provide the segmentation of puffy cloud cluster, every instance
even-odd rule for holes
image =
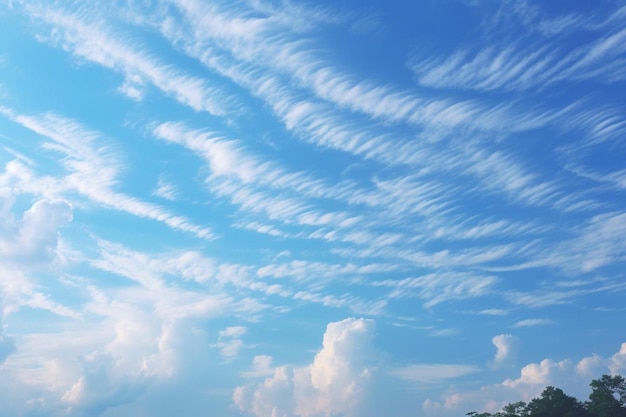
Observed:
[[[562,388],[565,392],[578,398],[586,398],[589,393],[588,385],[591,379],[597,378],[604,374],[618,374],[626,372],[626,343],[623,343],[618,352],[607,358],[595,354],[584,358],[577,362],[568,359],[557,361],[550,359],[545,359],[538,363],[532,363],[525,366],[521,369],[519,378],[513,379],[506,379],[502,383],[484,386],[477,391],[459,392],[450,392],[442,396],[439,402],[428,398],[424,403],[424,410],[427,415],[439,416],[456,415],[474,410],[481,410],[494,412],[500,409],[505,404],[521,400],[526,402],[539,395],[544,388],[550,385]],[[511,338],[495,336],[494,341],[498,349],[494,363],[498,363],[498,357],[507,357],[506,352],[510,352]]]
[[[257,416],[286,417],[314,417],[342,415],[347,417],[360,415],[360,409],[371,382],[372,374],[375,370],[371,363],[371,357],[374,350],[372,340],[374,329],[374,320],[349,318],[345,320],[328,324],[323,340],[323,346],[310,365],[299,368],[284,366],[275,368],[273,375],[262,382],[236,388],[233,397],[235,405],[242,411],[249,412]]]
[[[177,397],[173,396],[172,383],[180,384],[191,392],[201,375],[205,376],[212,362],[208,336],[196,320],[191,318],[163,322],[148,312],[118,301],[108,302],[112,316],[95,321],[68,323],[66,332],[54,333],[36,333],[17,339],[17,349],[6,361],[4,367],[0,365],[0,379],[10,380],[15,391],[25,399],[13,415],[28,415],[33,410],[43,416],[59,415],[75,417],[88,417],[112,414],[120,415],[136,415],[130,410],[138,403],[145,404],[145,398],[155,398],[154,390],[161,395],[170,395],[168,402],[176,406],[181,406]],[[0,391],[0,401],[6,401],[9,395]],[[104,299],[101,306],[90,306],[91,309],[106,308]],[[168,415],[165,411],[150,415]]]
[[[75,291],[75,297],[82,297],[83,304],[78,312],[58,304],[38,287],[27,266],[34,264],[35,257],[55,251],[58,244],[58,229],[72,217],[69,205],[42,200],[24,213],[22,220],[9,222],[19,230],[26,230],[40,223],[41,234],[30,247],[38,247],[31,258],[7,257],[9,267],[0,263],[0,308],[5,318],[17,314],[31,314],[24,306],[47,310],[56,315],[50,330],[46,329],[23,332],[18,325],[7,329],[0,327],[0,381],[13,381],[0,384],[0,402],[11,402],[15,409],[7,410],[11,415],[65,415],[74,417],[97,416],[119,407],[129,406],[142,398],[153,386],[173,380],[197,380],[198,373],[206,371],[209,361],[209,339],[201,324],[205,319],[221,313],[225,305],[220,298],[199,294],[192,297],[190,292],[168,286],[150,271],[128,270],[127,274],[136,279],[135,284],[113,289],[99,289],[82,277],[67,276],[62,283]],[[229,328],[224,334],[231,337],[241,335],[242,328]]]
[[[590,378],[594,378],[599,376],[604,373],[609,373],[616,374],[626,371],[626,343],[623,343],[619,351],[607,359],[598,355],[594,355],[584,358],[577,362],[573,362],[569,360],[556,361],[549,359],[545,359],[539,363],[535,363],[529,364],[522,368],[521,373],[519,378],[511,380],[505,380],[502,385],[513,388],[538,387],[544,388],[547,385],[555,385],[560,387],[567,388],[572,392],[580,391],[581,386],[585,387]]]
[[[143,372],[133,373],[125,372],[115,364],[115,359],[110,355],[97,352],[82,359],[83,374],[63,396],[61,400],[69,406],[68,411],[74,415],[100,415],[107,409],[133,400],[146,388],[150,378]]]
[[[62,200],[51,201],[46,199],[36,201],[31,208],[24,212],[21,219],[14,219],[12,209],[15,201],[13,195],[5,191],[0,193],[0,257],[4,262],[26,264],[39,263],[52,258],[56,251],[59,241],[59,229],[71,222],[73,216],[70,204]]]
[[[4,187],[0,177],[0,324],[7,315],[17,310],[22,305],[34,308],[47,310],[62,316],[75,316],[73,311],[50,300],[42,293],[37,291],[29,278],[28,273],[58,259],[60,243],[60,229],[72,221],[72,207],[64,200],[38,200],[19,216],[15,216],[16,197],[10,187]],[[0,330],[0,366],[18,349],[15,339],[7,334],[4,325]]]

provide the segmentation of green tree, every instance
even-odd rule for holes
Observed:
[[[591,381],[592,392],[589,397],[587,408],[594,417],[626,417],[626,380],[621,376],[614,376],[604,375],[599,379]]]
[[[550,386],[546,387],[539,397],[532,399],[529,403],[519,402],[509,404],[503,407],[502,411],[493,414],[485,412],[481,413],[474,411],[466,414],[471,417],[626,417],[626,379],[621,376],[603,375],[600,379],[594,380],[590,383],[592,391],[587,402],[583,404],[575,398],[567,395],[561,389]]]
[[[561,389],[549,386],[541,393],[541,396],[530,401],[525,409],[529,417],[586,417],[588,415],[583,405],[576,398],[566,395]]]
[[[524,417],[528,416],[527,405],[524,401],[518,401],[518,402],[508,404],[508,405],[504,406],[502,412],[498,413],[498,417]]]

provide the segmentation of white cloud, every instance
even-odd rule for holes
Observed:
[[[522,367],[518,379],[507,379],[497,384],[483,386],[479,389],[465,392],[455,391],[445,394],[438,400],[429,399],[424,402],[424,411],[426,416],[453,416],[475,410],[480,411],[496,412],[508,403],[518,401],[527,401],[539,395],[544,388],[549,385],[559,387],[569,394],[581,399],[587,398],[589,392],[588,385],[591,379],[598,378],[603,374],[611,373],[615,374],[626,371],[626,343],[623,343],[619,351],[609,357],[605,358],[595,354],[584,358],[576,362],[568,359],[560,360],[545,359],[538,363],[532,363]]]
[[[524,90],[543,87],[558,82],[591,79],[599,79],[606,82],[615,82],[624,78],[619,69],[624,65],[619,55],[623,52],[623,40],[626,34],[619,25],[595,24],[594,31],[588,32],[592,26],[583,16],[571,14],[552,19],[541,18],[538,7],[531,13],[525,13],[528,20],[527,24],[539,30],[543,36],[531,36],[516,44],[504,43],[497,41],[475,47],[462,49],[442,59],[413,60],[412,67],[416,74],[420,84],[438,88],[454,88],[480,90]],[[556,37],[567,28],[574,33],[584,30],[592,35],[584,42],[578,44],[576,50],[563,49],[562,38]],[[508,5],[505,12],[509,14],[512,7]],[[499,21],[510,26],[511,22]]]
[[[537,247],[532,253],[532,260],[516,267],[520,269],[542,266],[560,268],[570,273],[575,273],[579,274],[591,272],[624,259],[624,253],[626,249],[626,214],[621,212],[605,212],[593,216],[579,227],[572,229],[574,236],[562,241],[550,248]],[[539,306],[565,302],[577,294],[613,290],[617,289],[622,283],[609,281],[600,286],[589,288],[565,291],[539,291],[532,294],[516,293],[510,293],[514,303],[532,306]]]
[[[237,387],[233,395],[233,401],[240,410],[259,416],[289,417],[294,416],[308,417],[333,415],[358,416],[375,370],[370,363],[373,352],[372,340],[374,325],[372,320],[350,318],[339,322],[330,323],[327,327],[323,340],[323,346],[309,366],[298,368],[284,366],[275,368],[274,375],[260,383]]]
[[[224,314],[231,306],[233,299],[222,292],[216,292],[211,295],[180,288],[170,284],[163,278],[165,274],[180,274],[186,272],[191,274],[195,272],[206,273],[202,271],[197,271],[186,263],[184,259],[180,263],[178,258],[162,259],[152,259],[146,254],[132,251],[120,246],[100,241],[101,257],[92,261],[91,264],[98,269],[111,272],[127,278],[137,285],[127,287],[123,287],[118,290],[125,300],[136,302],[140,304],[148,303],[152,306],[157,317],[166,320],[172,320],[190,318],[206,318],[218,316]],[[193,279],[197,277],[192,275],[187,279]],[[209,274],[215,273],[210,269]]]
[[[106,30],[104,22],[97,19],[87,19],[91,12],[85,9],[77,13],[70,13],[61,9],[29,6],[25,10],[30,14],[52,28],[48,41],[59,45],[70,53],[122,73],[126,79],[119,90],[134,100],[140,100],[144,94],[144,84],[150,83],[181,103],[190,107],[197,111],[204,111],[217,115],[225,115],[223,104],[229,100],[216,88],[207,84],[203,78],[190,75],[158,60],[127,42],[123,37],[113,35]],[[222,101],[215,98],[221,97]]]
[[[275,369],[273,376],[255,387],[245,387],[241,386],[236,388],[233,394],[233,400],[235,404],[242,412],[246,412],[254,415],[258,417],[264,416],[279,417],[295,417],[296,401],[294,397],[295,383],[294,376],[294,372],[290,367],[284,366]]]
[[[509,310],[493,308],[491,309],[487,309],[477,312],[478,315],[499,316],[504,316],[510,314]]]
[[[171,99],[164,108],[159,97],[96,114],[112,133],[117,130],[120,114],[163,120],[162,112],[183,115],[204,129],[193,129],[179,123],[123,127],[126,133],[153,136],[168,143],[132,140],[123,144],[55,114],[24,116],[0,109],[0,113],[21,126],[7,125],[6,134],[23,133],[16,146],[29,152],[30,160],[15,152],[0,177],[0,218],[0,284],[5,312],[31,331],[30,308],[55,320],[49,334],[0,333],[1,379],[32,385],[32,392],[60,398],[74,410],[94,414],[138,397],[150,382],[168,380],[181,391],[196,381],[183,375],[191,367],[203,368],[209,356],[227,371],[237,375],[236,363],[221,363],[249,352],[247,343],[270,349],[244,326],[215,327],[205,322],[224,315],[259,322],[266,311],[300,314],[305,309],[373,315],[382,314],[394,322],[393,312],[416,313],[414,298],[436,325],[396,329],[391,332],[420,331],[426,336],[463,333],[463,324],[446,322],[447,314],[472,311],[473,319],[501,325],[511,304],[520,309],[569,302],[597,290],[624,291],[624,282],[588,281],[586,274],[624,263],[626,222],[622,212],[606,213],[583,194],[610,202],[616,189],[594,189],[567,196],[571,184],[551,149],[569,140],[545,125],[558,122],[556,114],[533,101],[531,110],[514,119],[515,105],[495,93],[484,101],[460,99],[476,93],[400,87],[401,78],[388,83],[356,75],[363,69],[330,62],[336,50],[315,27],[320,22],[293,2],[164,0],[109,3],[101,0],[90,6],[25,0],[23,8],[50,34],[46,40],[81,61],[98,64],[96,69],[57,67],[80,75],[81,82],[121,80],[120,92],[135,100],[158,93]],[[304,365],[282,366],[284,359],[257,355],[232,399],[241,410],[264,416],[373,415],[362,407],[380,379],[394,380],[397,398],[416,386],[458,387],[489,376],[475,375],[483,368],[464,363],[421,363],[400,345],[403,361],[380,373],[372,344],[373,321],[352,319],[329,324],[319,353]],[[496,47],[435,63],[430,81],[457,82],[484,90],[522,90],[563,69],[551,58],[555,48]],[[70,227],[80,251],[76,269],[46,271],[39,290],[26,271],[28,260],[49,260],[65,248],[59,235],[74,213],[84,223]],[[515,292],[506,271],[494,269],[526,257],[537,260],[532,266],[560,268],[576,276],[569,285],[543,286],[535,277],[521,285],[528,293]],[[198,178],[185,169],[157,179],[154,171],[174,158],[163,147],[202,158],[207,187],[189,199],[177,198]],[[520,380],[489,391],[515,397],[521,390],[567,372],[571,363],[548,361],[524,368]],[[598,138],[624,131],[621,113],[579,114],[573,126],[596,126]],[[623,49],[624,31],[610,37],[589,35],[588,66]],[[513,364],[519,340],[510,335],[494,336],[493,369]],[[587,375],[624,366],[624,353],[608,359],[595,355],[576,363],[576,372]],[[112,239],[135,239],[145,253],[92,237],[90,224],[103,228],[99,215],[125,220],[104,232]],[[242,118],[225,121],[191,109],[231,118],[230,101],[209,79],[246,97]],[[429,403],[446,410],[466,400],[462,393]],[[195,221],[216,222],[224,244],[194,240],[213,237],[212,231]],[[580,24],[575,15],[554,23],[558,33]],[[272,264],[242,265],[206,257],[204,253],[252,262]],[[143,201],[123,189],[149,193],[169,201]],[[164,226],[196,236],[163,235],[149,226]],[[141,233],[123,236],[128,219],[140,223]],[[463,350],[458,337],[430,342]],[[601,180],[621,185],[625,174],[618,170]],[[476,298],[487,296],[494,307],[477,312]],[[548,324],[548,319],[519,320],[514,327]],[[294,321],[281,319],[269,323],[283,330]],[[275,258],[287,246],[292,253],[286,262]],[[578,207],[575,216],[554,217],[553,208],[563,214]],[[538,143],[547,152],[529,159]],[[129,150],[128,168],[119,150]],[[56,299],[74,302],[73,308],[58,304]],[[10,199],[19,194],[20,213]],[[550,244],[558,233],[563,244]],[[528,127],[543,127],[521,135]],[[147,20],[159,28],[142,26]],[[23,270],[11,269],[19,261]]]
[[[512,365],[515,360],[520,348],[520,342],[517,337],[509,334],[502,334],[493,337],[492,342],[496,348],[496,353],[494,358],[490,365],[495,368],[503,367],[508,365]]]
[[[514,328],[527,327],[539,326],[550,325],[555,323],[554,320],[550,319],[526,319],[516,322],[513,326]]]
[[[55,201],[43,200],[36,201],[29,210],[25,211],[21,220],[13,220],[9,212],[12,201],[0,196],[3,201],[5,215],[1,221],[0,228],[3,232],[0,236],[0,257],[7,262],[18,262],[24,265],[28,263],[40,263],[54,258],[59,244],[59,230],[72,221],[72,207],[65,201],[59,200]]]
[[[379,287],[388,287],[392,289],[388,296],[393,298],[416,297],[422,299],[426,308],[431,308],[439,304],[449,301],[479,297],[491,292],[493,285],[497,282],[497,278],[493,276],[488,276],[474,275],[470,273],[443,272],[439,273],[427,274],[423,276],[406,278],[399,280],[393,280],[375,281],[371,285]],[[441,255],[442,260],[448,256],[448,252],[444,251]],[[435,262],[439,263],[441,261],[437,260]]]
[[[243,326],[231,326],[233,327],[228,327],[223,330],[219,332],[219,337],[222,338],[237,338],[242,336],[246,334],[247,332],[247,328]]]
[[[615,212],[595,216],[590,220],[580,232],[580,236],[571,243],[571,247],[567,262],[578,260],[574,265],[584,272],[592,271],[600,267],[624,258],[624,251],[626,247],[626,213]]]
[[[150,289],[149,298],[157,302],[157,312],[197,316],[217,314],[223,311],[234,311],[238,313],[239,318],[249,321],[257,321],[260,312],[272,307],[277,311],[284,311],[284,307],[268,305],[246,294],[251,291],[267,295],[315,303],[334,308],[346,308],[357,314],[378,315],[383,311],[386,305],[386,300],[373,300],[357,297],[347,293],[338,295],[321,293],[319,283],[313,281],[308,284],[317,290],[302,289],[299,282],[285,282],[285,285],[269,282],[254,274],[254,267],[234,264],[220,264],[217,259],[208,258],[197,252],[170,252],[154,254],[148,254],[131,250],[123,246],[105,241],[98,241],[102,257],[91,261],[94,267],[126,277],[143,287]],[[172,277],[186,281],[194,281],[198,284],[212,289],[214,296],[208,296],[192,291],[185,291],[174,286],[166,285],[166,281]],[[234,297],[244,294],[245,298],[238,300]],[[236,292],[225,296],[230,289]],[[346,269],[352,270],[353,266]]]
[[[167,182],[161,175],[158,180],[157,186],[155,188],[152,193],[153,195],[167,200],[172,201],[176,200],[177,196],[177,190],[174,184]]]
[[[612,374],[618,374],[626,372],[626,343],[623,343],[619,351],[617,352],[610,358],[608,367]]]
[[[480,371],[479,367],[471,365],[449,364],[415,364],[391,370],[390,374],[399,378],[412,382],[424,384],[432,384],[469,375]]]
[[[207,314],[207,309],[187,308],[197,300],[181,299],[175,294],[166,294],[173,306],[168,310],[160,306],[148,289],[140,290],[98,289],[87,285],[90,295],[81,313],[83,320],[65,320],[59,329],[42,333],[31,332],[25,335],[16,336],[17,351],[8,358],[3,370],[19,387],[19,392],[34,398],[44,392],[43,402],[38,405],[44,415],[55,415],[56,410],[74,416],[89,416],[100,415],[110,408],[119,407],[139,399],[150,385],[175,380],[184,384],[198,381],[198,372],[205,372],[210,361],[209,338],[200,324]]]
[[[335,68],[304,47],[308,42],[300,42],[297,34],[290,33],[279,37],[275,36],[276,28],[265,30],[275,21],[272,15],[252,20],[242,11],[240,16],[234,16],[216,6],[204,6],[197,2],[177,2],[185,18],[180,25],[196,28],[192,32],[172,30],[172,25],[155,24],[173,44],[182,43],[185,52],[211,69],[241,85],[268,103],[288,129],[321,146],[334,148],[395,164],[424,162],[425,158],[420,151],[425,145],[393,138],[394,145],[390,146],[389,134],[376,134],[377,128],[363,128],[336,113],[337,107],[364,114],[371,119],[380,118],[427,126],[432,129],[455,128],[466,126],[482,129],[512,128],[507,110],[502,106],[494,108],[470,101],[432,100],[372,82],[360,80],[356,77]],[[511,197],[535,203],[554,197],[553,188],[550,184],[535,183],[530,176],[509,160],[492,161],[501,154],[486,155],[482,153],[475,161],[501,170],[481,177],[488,185],[509,193]],[[515,125],[518,130],[545,124],[546,115],[515,115]],[[302,100],[297,92],[302,85],[306,86],[317,96],[316,100]],[[456,158],[470,170],[475,152],[468,152],[467,158]],[[430,165],[458,171],[452,163],[434,163]],[[292,78],[291,83],[275,75],[275,71],[286,74]],[[246,37],[241,36],[241,26],[249,27],[251,35]],[[445,159],[452,159],[456,155],[444,151]],[[229,19],[236,21],[237,25],[224,24]],[[439,149],[433,149],[432,154],[441,153]]]
[[[146,389],[149,379],[142,373],[133,374],[116,365],[114,360],[110,355],[95,353],[81,359],[83,370],[82,375],[62,397],[61,401],[69,405],[68,411],[74,415],[83,415],[87,416],[100,415],[106,410],[134,400]]]
[[[37,200],[19,216],[19,209],[15,206],[15,197],[10,188],[0,188],[0,317],[16,312],[23,306],[47,311],[65,317],[80,318],[80,313],[55,301],[33,280],[31,275],[36,272],[56,270],[66,262],[66,252],[61,237],[61,230],[72,221],[73,210],[70,204],[63,200]],[[12,338],[7,338],[3,343],[9,343]],[[3,345],[8,348],[9,344]]]
[[[78,192],[93,202],[138,216],[162,222],[174,229],[193,233],[202,238],[211,238],[212,234],[209,228],[196,225],[186,218],[171,213],[160,206],[146,202],[132,196],[116,191],[116,187],[121,163],[118,156],[109,147],[103,146],[103,135],[87,129],[75,121],[49,113],[39,116],[18,115],[9,109],[0,108],[0,114],[49,140],[42,145],[44,149],[60,153],[66,157],[61,159],[61,164],[67,171],[67,175],[56,177],[38,177],[27,167],[17,161],[13,161],[7,165],[6,177],[0,177],[0,181],[6,182],[20,192],[46,196],[57,196],[67,194],[72,191]]]
[[[273,366],[273,357],[266,355],[257,355],[253,358],[252,365],[252,369],[248,371],[241,372],[241,376],[245,378],[270,377],[274,374],[275,370]]]
[[[247,328],[243,326],[232,326],[234,327],[229,327],[219,332],[218,341],[214,346],[220,350],[220,354],[225,360],[230,360],[239,354],[240,350],[245,347],[245,346],[241,337],[247,333]]]
[[[152,133],[156,138],[181,145],[191,150],[206,162],[210,170],[207,180],[210,190],[219,196],[229,198],[231,202],[247,212],[266,215],[271,220],[303,226],[328,226],[340,229],[350,228],[361,221],[359,214],[351,214],[350,210],[329,212],[314,199],[325,198],[345,200],[357,192],[347,183],[333,184],[325,180],[315,178],[304,172],[290,171],[279,166],[276,162],[263,160],[253,155],[242,146],[243,142],[225,138],[223,134],[206,131],[189,129],[183,123],[161,123],[154,128]]]

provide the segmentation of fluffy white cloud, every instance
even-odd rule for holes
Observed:
[[[59,240],[59,230],[72,220],[72,208],[67,202],[59,200],[55,201],[43,200],[36,201],[29,210],[23,213],[22,219],[14,219],[11,212],[14,200],[12,196],[6,193],[0,196],[0,212],[2,216],[0,227],[0,258],[6,262],[13,263],[18,262],[24,264],[38,263],[52,258],[57,248]]]
[[[373,352],[372,338],[375,324],[372,320],[350,318],[345,320],[328,324],[323,340],[323,346],[310,365],[299,368],[284,366],[276,368],[272,377],[266,379],[262,382],[236,388],[233,397],[234,404],[242,411],[249,412],[257,416],[286,417],[298,416],[305,417],[341,415],[346,417],[359,415],[360,409],[371,382],[372,374],[375,370],[370,363]]]
[[[78,317],[78,313],[67,307],[57,303],[47,294],[41,291],[40,287],[32,279],[32,273],[50,269],[54,265],[61,264],[65,259],[66,251],[61,240],[60,230],[73,220],[73,211],[71,205],[63,200],[53,200],[43,199],[35,201],[30,208],[22,212],[19,208],[22,202],[17,200],[13,189],[3,188],[0,179],[0,314],[5,317],[9,314],[16,311],[22,306],[49,311],[60,316],[71,317]]]
[[[242,411],[246,411],[258,416],[285,417],[292,417],[296,415],[295,410],[297,406],[295,395],[296,395],[296,384],[307,383],[297,376],[298,382],[296,383],[293,369],[287,366],[283,366],[275,369],[273,376],[267,379],[261,384],[256,386],[240,387],[236,388],[233,395],[233,400],[236,406]]]
[[[198,320],[193,318],[170,320],[162,320],[149,311],[116,300],[108,301],[103,294],[101,301],[95,300],[87,307],[91,315],[108,313],[108,317],[100,318],[93,317],[87,322],[74,321],[66,325],[66,332],[33,334],[16,337],[17,351],[8,357],[4,367],[0,365],[0,379],[12,380],[16,395],[24,396],[24,406],[11,415],[31,415],[24,413],[34,407],[43,416],[61,415],[75,417],[88,417],[104,415],[137,415],[122,409],[144,400],[154,387],[160,388],[161,395],[173,395],[172,381],[191,390],[207,372],[212,363],[211,349],[207,349],[209,338]],[[171,397],[170,401],[179,406],[177,397]],[[7,395],[0,393],[0,401]],[[153,415],[167,415],[164,411]],[[32,400],[30,405],[25,404],[27,400]]]
[[[273,357],[266,355],[258,355],[253,358],[252,365],[252,369],[248,371],[241,372],[240,375],[245,378],[269,377],[274,374],[275,370],[273,366]]]
[[[427,399],[424,403],[423,409],[427,415],[438,416],[452,416],[474,410],[494,412],[498,410],[507,403],[518,401],[527,401],[539,395],[544,388],[549,385],[556,386],[564,390],[568,395],[572,395],[580,399],[586,398],[589,393],[588,384],[593,379],[609,373],[623,373],[626,368],[626,343],[623,343],[619,351],[607,359],[595,354],[581,359],[577,362],[567,359],[557,361],[550,359],[545,359],[538,363],[532,363],[525,366],[521,369],[519,377],[515,379],[507,379],[500,383],[481,387],[480,390],[463,392],[450,392],[444,395],[438,400]]]
[[[509,334],[503,334],[492,337],[492,342],[496,348],[496,353],[494,359],[490,364],[493,368],[497,368],[512,364],[519,350],[519,346],[520,342],[518,338]]]
[[[214,346],[219,348],[221,356],[227,360],[237,356],[239,352],[244,346],[243,340],[240,338],[247,333],[247,328],[242,326],[232,326],[220,331],[218,341]]]
[[[94,284],[95,278],[65,276],[62,284],[71,287],[82,301],[79,313],[56,304],[51,297],[37,291],[27,272],[19,273],[0,264],[0,304],[5,316],[30,314],[20,306],[46,309],[60,316],[51,328],[37,332],[19,333],[19,320],[16,334],[6,335],[0,331],[0,379],[12,380],[15,393],[0,395],[0,401],[12,395],[20,396],[14,404],[21,404],[11,415],[21,415],[32,412],[41,415],[97,416],[139,401],[154,384],[164,384],[172,380],[197,381],[199,373],[205,371],[210,363],[209,339],[204,328],[204,321],[225,311],[229,302],[222,297],[196,293],[169,285],[149,268],[137,268],[119,256],[117,266],[129,278],[128,285],[118,288],[97,288]],[[30,220],[21,223],[35,224],[45,216],[51,224],[63,224],[64,204],[36,203],[23,217]],[[242,337],[244,328],[232,327],[219,334],[230,339]],[[56,236],[56,228],[49,226],[50,234]],[[101,247],[102,257],[106,256],[106,248]]]
[[[61,400],[69,405],[69,411],[71,415],[81,415],[89,416],[100,415],[107,409],[133,400],[146,389],[149,378],[142,372],[137,373],[127,372],[115,363],[115,359],[109,355],[97,352],[82,359],[83,373],[76,383],[64,394]]]
[[[611,357],[609,364],[609,369],[613,374],[622,373],[626,370],[626,343],[623,343],[619,351]]]

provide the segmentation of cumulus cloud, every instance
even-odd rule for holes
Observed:
[[[274,370],[272,366],[273,362],[273,358],[268,355],[258,355],[253,358],[252,370],[247,372],[243,372],[242,376],[246,377],[250,377],[269,376],[273,374]]]
[[[239,352],[244,346],[243,340],[240,338],[247,333],[247,328],[242,326],[232,326],[220,331],[218,341],[214,346],[219,348],[221,356],[227,360],[237,356]]]
[[[80,320],[63,320],[63,331],[22,334],[16,337],[16,342],[0,332],[0,363],[9,355],[4,365],[0,365],[0,379],[11,380],[24,401],[14,400],[15,404],[25,404],[12,415],[24,415],[31,408],[40,415],[68,415],[74,417],[98,416],[141,401],[153,385],[161,386],[173,380],[183,386],[199,380],[201,375],[205,375],[210,362],[209,338],[200,323],[204,319],[203,312],[198,313],[195,308],[185,309],[192,300],[177,293],[163,293],[161,297],[169,299],[171,306],[159,307],[160,300],[150,299],[151,289],[136,286],[122,290],[103,290],[88,285],[89,299],[85,302]],[[232,328],[224,332],[233,335],[241,334],[240,329]],[[0,267],[0,281],[4,272]],[[42,401],[33,401],[42,395]],[[19,349],[13,354],[16,343]],[[34,400],[27,404],[25,400]]]
[[[347,417],[359,415],[360,408],[370,385],[374,368],[370,362],[373,352],[372,340],[374,329],[374,320],[349,318],[345,320],[328,324],[323,340],[323,346],[310,365],[298,368],[283,366],[275,368],[273,376],[266,378],[263,382],[237,387],[233,395],[233,401],[240,410],[258,416],[287,417],[295,416],[308,417],[336,415],[342,415]]]
[[[60,200],[55,201],[45,200],[36,201],[29,210],[23,213],[22,219],[14,219],[10,211],[13,204],[12,196],[0,196],[3,205],[0,210],[4,215],[0,225],[0,258],[11,263],[18,262],[22,264],[50,260],[56,251],[59,241],[59,229],[72,221],[72,208],[67,202]]]
[[[76,383],[62,396],[62,401],[68,404],[72,414],[89,416],[100,415],[108,408],[120,405],[133,400],[144,391],[149,380],[145,374],[141,373],[134,374],[125,372],[114,364],[114,359],[109,355],[97,353],[82,359],[83,373]]]
[[[623,373],[626,369],[626,343],[623,343],[618,352],[608,357],[604,357],[594,354],[576,361],[568,359],[559,360],[545,359],[537,363],[528,364],[521,369],[518,378],[505,380],[497,384],[483,386],[479,390],[463,392],[449,392],[437,400],[427,399],[423,406],[426,415],[439,416],[451,416],[474,410],[494,412],[502,408],[505,404],[519,400],[527,401],[539,395],[544,388],[550,385],[562,388],[565,392],[578,398],[586,398],[589,393],[588,385],[591,379],[597,378],[604,374],[616,374]]]
[[[494,368],[500,368],[512,364],[516,357],[519,350],[520,342],[518,338],[510,334],[500,334],[492,338],[492,342],[496,348],[496,353],[494,359],[489,365]]]
[[[24,339],[20,339],[19,351],[10,357],[4,369],[16,384],[20,393],[32,399],[44,392],[44,399],[24,408],[35,407],[41,415],[65,415],[73,417],[91,417],[103,415],[136,415],[126,410],[139,403],[146,404],[146,397],[154,399],[154,389],[162,395],[172,395],[175,383],[191,392],[206,374],[211,362],[208,346],[209,338],[194,319],[185,319],[163,321],[149,312],[120,302],[115,301],[108,304],[103,302],[100,306],[89,305],[92,314],[105,309],[111,316],[96,323],[75,323],[67,333],[30,335]],[[177,407],[181,406],[180,394],[167,400]],[[150,415],[172,415],[161,411]],[[17,411],[14,415],[26,415]]]
[[[39,289],[30,275],[34,271],[41,271],[66,260],[67,250],[63,245],[60,232],[73,219],[73,210],[71,205],[63,200],[42,199],[34,201],[31,207],[24,211],[17,209],[21,203],[16,205],[16,197],[11,189],[2,187],[2,179],[0,180],[0,314],[7,315],[19,310],[20,306],[27,306],[31,308],[47,310],[60,316],[71,317],[79,317],[77,312],[56,302],[47,294]]]
[[[287,417],[291,417],[296,415],[295,410],[297,406],[295,395],[296,385],[293,368],[287,366],[283,366],[275,369],[273,376],[267,379],[261,384],[255,387],[237,387],[234,392],[233,397],[234,404],[242,411],[246,411],[256,416]],[[307,381],[302,381],[298,374],[298,385]]]

